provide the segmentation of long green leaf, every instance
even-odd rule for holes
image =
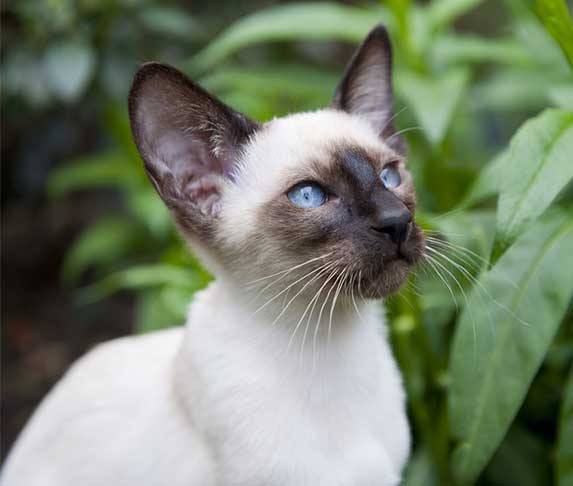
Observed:
[[[550,99],[556,106],[573,111],[573,84],[562,84],[551,87],[549,91],[549,95]]]
[[[477,178],[471,187],[467,194],[459,205],[459,207],[464,208],[470,207],[475,204],[488,198],[497,195],[501,181],[499,175],[505,162],[503,158],[507,157],[507,152],[505,151],[499,154],[482,168]]]
[[[226,57],[248,46],[264,42],[283,41],[318,40],[359,42],[375,24],[383,21],[387,23],[391,18],[379,7],[363,8],[346,6],[334,3],[301,3],[299,4],[274,6],[243,18],[232,25],[195,57],[190,64],[190,69],[194,71],[203,71],[222,61]]]
[[[497,221],[496,251],[498,255],[515,239],[526,225],[543,213],[557,195],[573,177],[573,112],[555,109],[550,109],[525,123],[511,141],[509,154],[504,160],[504,166],[501,174],[502,180],[500,192]]]
[[[139,292],[135,308],[135,317],[134,332],[139,334],[168,328],[183,324],[185,321],[185,316],[180,314],[179,309],[173,309],[165,302],[162,296],[164,289],[151,288]],[[189,295],[189,303],[191,299],[191,295]]]
[[[492,269],[479,279],[480,285],[474,289],[459,321],[453,341],[451,364],[452,384],[449,403],[451,432],[458,445],[453,458],[453,468],[455,475],[462,484],[474,481],[489,460],[507,431],[518,410],[554,336],[570,300],[573,286],[573,223],[567,214],[560,213],[548,219],[537,223],[517,240]]]
[[[549,472],[549,452],[541,437],[516,424],[509,431],[487,468],[483,480],[483,484],[492,485],[547,486],[547,479]]]
[[[544,25],[546,29],[559,45],[566,57],[570,65],[573,67],[573,25],[569,11],[567,6],[565,0],[536,0],[534,7],[535,13]]]
[[[123,153],[112,152],[98,155],[84,157],[67,163],[53,170],[47,182],[47,191],[50,197],[61,196],[73,191],[95,188],[108,187],[114,187],[118,188],[131,187],[141,180],[141,175],[135,166],[128,163]]]
[[[506,111],[513,112],[525,112],[538,111],[547,107],[549,98],[549,91],[552,86],[563,82],[560,76],[556,76],[550,71],[543,72],[538,69],[526,70],[512,68],[507,69],[501,68],[488,77],[480,81],[473,86],[471,94],[471,100],[474,106],[481,109],[485,108],[498,112]]]
[[[119,290],[133,290],[153,288],[160,288],[166,286],[177,286],[181,288],[194,288],[198,285],[203,285],[203,276],[194,270],[166,264],[148,264],[142,265],[134,266],[126,270],[120,271],[108,276],[96,283],[81,290],[80,301],[87,303],[95,302]]]
[[[330,102],[340,75],[300,65],[284,64],[279,64],[255,68],[233,67],[224,68],[201,80],[202,85],[218,94],[230,90],[254,91],[258,96],[281,97],[288,95],[313,98],[316,100],[316,107],[323,106]]]
[[[418,448],[412,455],[404,472],[401,484],[404,486],[438,486],[439,482],[435,469],[435,465],[432,461],[429,451],[423,448]]]
[[[559,424],[559,431],[557,453],[557,482],[558,486],[569,486],[573,485],[573,367],[570,371],[568,380],[563,393],[563,402],[560,415]]]
[[[430,53],[434,61],[439,64],[444,65],[456,63],[470,63],[493,62],[500,63],[504,65],[523,66],[531,66],[534,60],[529,52],[518,42],[512,38],[506,38],[488,39],[481,37],[469,35],[453,35],[449,34],[440,37],[432,43]]]
[[[62,272],[63,278],[68,283],[72,283],[90,266],[104,267],[126,255],[136,244],[139,238],[143,238],[141,234],[141,229],[136,223],[129,219],[120,217],[104,217],[88,227],[72,245],[67,252],[63,265]]]

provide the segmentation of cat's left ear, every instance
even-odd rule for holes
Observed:
[[[351,114],[359,115],[368,121],[390,147],[402,155],[405,151],[404,141],[396,133],[393,122],[394,112],[394,100],[392,86],[392,48],[388,33],[385,27],[381,24],[373,29],[358,48],[347,66],[344,76],[337,88],[332,103],[334,108],[343,110]]]

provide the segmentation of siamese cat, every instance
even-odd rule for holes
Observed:
[[[147,62],[137,71],[128,101],[133,135],[151,182],[170,211],[183,237],[216,279],[192,300],[186,327],[116,340],[99,346],[76,363],[43,402],[15,444],[2,473],[4,486],[275,486],[397,485],[409,454],[410,435],[400,374],[388,343],[385,320],[379,300],[398,290],[425,249],[424,235],[414,221],[415,193],[406,164],[404,145],[394,127],[390,40],[383,25],[373,29],[353,56],[328,108],[258,123],[231,109],[171,66]]]

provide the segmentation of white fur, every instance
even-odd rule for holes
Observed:
[[[397,485],[409,451],[410,438],[400,377],[387,340],[384,320],[379,303],[358,301],[360,316],[345,298],[332,310],[332,324],[326,311],[314,338],[314,322],[308,334],[301,329],[293,336],[293,331],[307,302],[294,304],[281,321],[271,327],[269,319],[281,310],[281,298],[257,315],[243,284],[214,264],[217,281],[194,299],[186,328],[115,340],[99,347],[77,362],[41,405],[9,455],[2,477],[4,486],[118,486],[337,485]],[[270,196],[287,172],[305,157],[319,155],[326,144],[342,139],[388,151],[368,124],[358,118],[328,110],[271,121],[247,148],[236,182],[225,190],[222,208],[223,232],[238,245],[256,229],[250,215]],[[217,260],[207,248],[200,251],[208,258]]]

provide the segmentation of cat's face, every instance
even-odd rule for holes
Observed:
[[[215,273],[225,273],[238,281],[268,283],[267,276],[276,275],[285,285],[297,282],[298,290],[307,285],[309,292],[316,292],[317,288],[353,290],[366,297],[382,297],[397,290],[425,248],[422,233],[414,221],[415,193],[406,163],[402,141],[394,131],[391,80],[391,54],[389,40],[383,26],[372,31],[354,56],[329,108],[314,112],[297,114],[258,125],[227,107],[171,67],[158,64],[146,64],[138,71],[130,97],[130,112],[134,137],[153,183],[174,216],[183,234]]]

